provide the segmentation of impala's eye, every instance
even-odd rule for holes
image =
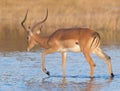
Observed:
[[[29,37],[27,35],[27,40],[29,40]]]

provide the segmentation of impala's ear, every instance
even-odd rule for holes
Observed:
[[[39,29],[36,33],[39,34],[42,32],[42,26],[43,28],[42,24]]]

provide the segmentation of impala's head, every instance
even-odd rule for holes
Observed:
[[[28,44],[27,51],[29,51],[37,44],[36,37],[39,36],[40,32],[40,31],[35,33],[33,33],[33,30],[38,26],[39,26],[47,20],[48,14],[48,9],[46,15],[44,19],[42,21],[38,22],[31,27],[30,25],[27,29],[24,24],[27,18],[28,10],[27,11],[25,17],[21,23],[22,26],[27,33],[28,34],[27,37]],[[39,29],[41,30],[41,28]]]

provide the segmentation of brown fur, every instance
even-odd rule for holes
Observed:
[[[45,49],[42,54],[42,67],[43,71],[47,74],[49,74],[50,73],[46,70],[45,61],[45,55],[48,54],[55,52],[59,52],[58,51],[62,52],[62,57],[63,55],[62,59],[64,63],[63,64],[63,74],[65,77],[66,73],[66,52],[68,51],[79,52],[83,52],[83,53],[85,56],[87,60],[90,65],[91,72],[90,75],[92,78],[94,75],[95,64],[91,56],[90,57],[90,53],[94,53],[98,55],[100,57],[104,59],[108,65],[110,74],[113,74],[110,59],[108,59],[109,56],[102,51],[100,47],[100,37],[99,33],[96,32],[87,28],[67,28],[65,29],[59,29],[50,36],[48,37],[44,37],[39,34],[33,34],[31,37],[32,40],[40,44],[44,49],[45,47]],[[36,46],[36,43],[35,44]]]

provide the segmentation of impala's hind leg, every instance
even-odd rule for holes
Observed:
[[[95,67],[96,66],[92,58],[93,57],[91,57],[89,52],[84,52],[84,54],[90,66],[91,72],[90,73],[90,77],[94,77],[94,73]]]
[[[112,69],[111,60],[110,56],[109,56],[105,53],[103,52],[101,48],[98,48],[94,50],[94,53],[104,60],[107,64],[108,66],[111,77],[115,77],[114,76]]]

